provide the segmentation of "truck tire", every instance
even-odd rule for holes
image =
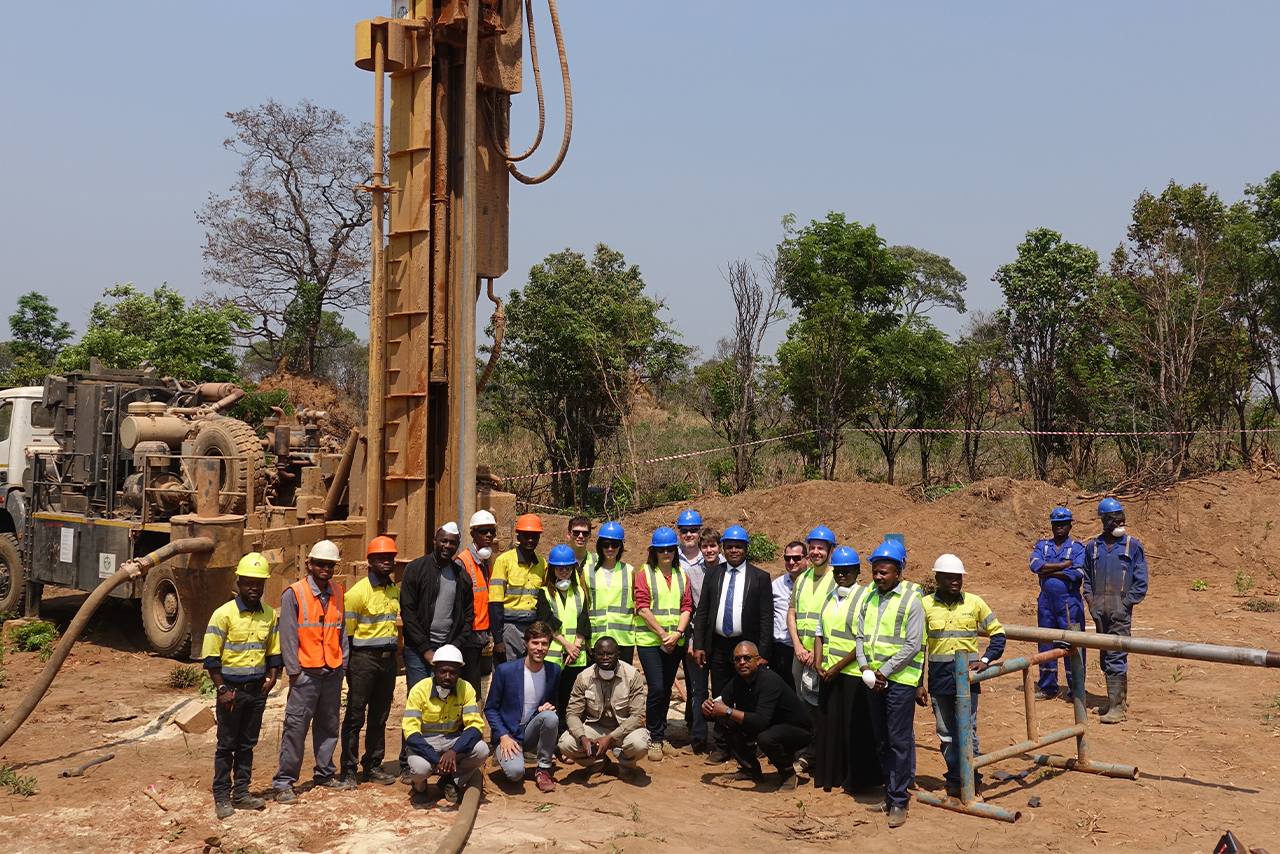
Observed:
[[[0,612],[10,612],[17,613],[25,586],[25,579],[17,539],[13,534],[0,534]]]
[[[220,488],[224,491],[219,503],[222,514],[240,514],[246,512],[246,496],[252,490],[255,506],[261,504],[267,479],[265,456],[260,439],[248,424],[233,418],[219,418],[199,422],[194,440],[194,453],[198,456],[229,457],[242,457],[251,462],[251,466],[243,459],[229,459],[221,465]],[[194,484],[194,473],[189,473],[188,477]],[[252,468],[252,485],[250,481],[250,468]]]
[[[191,647],[189,618],[176,585],[173,567],[162,565],[149,571],[144,580],[141,602],[141,613],[144,632],[154,651],[159,655],[172,658],[185,658]]]

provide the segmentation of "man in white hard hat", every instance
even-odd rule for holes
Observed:
[[[337,544],[325,539],[312,546],[306,561],[308,576],[288,587],[281,596],[280,643],[289,689],[280,746],[279,769],[273,780],[277,803],[292,804],[299,800],[293,788],[301,773],[307,730],[311,729],[315,765],[313,775],[315,785],[338,790],[354,788],[354,782],[337,777],[333,757],[340,735],[341,696],[349,645],[345,624],[343,588],[330,580],[341,557]]]
[[[983,670],[1002,655],[1006,640],[1004,629],[981,597],[962,591],[966,568],[960,558],[952,554],[942,554],[933,565],[936,583],[935,592],[922,598],[927,620],[926,643],[928,658],[928,687],[920,686],[918,696],[931,696],[937,731],[947,768],[945,782],[947,794],[957,799],[960,795],[960,736],[957,724],[955,657],[957,652],[967,652],[971,672]],[[977,713],[981,683],[974,683],[971,687],[973,756],[978,756]],[[978,637],[981,633],[990,639],[985,652],[978,657]],[[975,792],[980,784],[980,775],[975,773]]]
[[[471,544],[458,554],[458,558],[464,568],[467,580],[471,584],[474,612],[471,632],[460,646],[464,659],[462,678],[470,683],[479,692],[482,677],[493,672],[493,652],[490,611],[495,607],[501,612],[502,602],[494,604],[489,602],[489,582],[493,558],[493,544],[496,538],[496,521],[492,513],[486,510],[479,510],[474,513],[469,521]]]
[[[434,773],[439,773],[441,793],[451,804],[459,804],[463,790],[475,771],[483,765],[489,755],[489,749],[483,738],[484,719],[480,711],[474,688],[460,677],[463,660],[461,652],[455,645],[447,644],[435,650],[432,675],[414,685],[407,698],[402,727],[408,753],[407,762],[416,800],[426,794],[428,778]]]

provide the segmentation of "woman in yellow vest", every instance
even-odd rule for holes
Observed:
[[[596,559],[584,563],[583,574],[589,605],[590,632],[594,642],[602,637],[611,637],[619,647],[619,661],[631,664],[634,657],[637,619],[634,602],[634,569],[622,560],[626,532],[618,522],[609,522],[602,526],[597,535]]]
[[[866,686],[862,679],[856,656],[856,622],[861,600],[871,588],[857,583],[861,558],[851,547],[839,547],[829,560],[835,586],[820,611],[814,639],[816,669],[821,679],[815,713],[815,756],[811,771],[815,787],[828,791],[838,787],[848,792],[883,784],[871,728]]]
[[[565,714],[569,697],[578,674],[587,667],[590,644],[589,600],[581,576],[581,570],[571,546],[559,545],[552,549],[547,560],[550,569],[544,586],[539,593],[536,622],[545,623],[551,627],[554,634],[545,660],[562,667],[556,704],[562,730],[565,725]]]
[[[654,532],[649,550],[648,561],[635,577],[635,602],[637,614],[642,622],[636,632],[637,651],[647,684],[646,724],[650,737],[649,762],[660,762],[662,758],[667,717],[674,681],[685,650],[685,635],[693,613],[692,589],[688,576],[675,562],[679,540],[675,530],[664,526]]]

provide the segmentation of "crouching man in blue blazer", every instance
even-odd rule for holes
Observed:
[[[552,776],[553,758],[558,736],[558,719],[555,703],[561,666],[545,661],[553,635],[552,629],[544,622],[534,622],[524,633],[526,652],[525,657],[496,666],[494,671],[485,707],[485,714],[498,747],[497,756],[503,771],[511,781],[522,780],[525,774],[525,750],[536,747],[537,761],[535,779],[538,790],[545,793],[554,791],[556,785]]]

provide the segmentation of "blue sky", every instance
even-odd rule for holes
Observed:
[[[703,2],[676,5],[560,0],[576,103],[572,146],[562,172],[544,186],[512,185],[511,269],[497,284],[503,292],[522,285],[530,265],[565,246],[587,253],[602,240],[636,263],[688,342],[709,351],[729,327],[725,263],[771,249],[780,236],[780,217],[791,212],[803,223],[835,210],[877,229],[889,243],[910,243],[947,256],[968,276],[971,308],[995,309],[1000,294],[989,278],[1030,228],[1050,227],[1106,256],[1122,240],[1134,197],[1172,181],[1205,183],[1229,200],[1280,167],[1280,66],[1274,52],[1280,5],[1258,2],[1015,3]],[[20,292],[45,291],[79,333],[92,303],[116,280],[150,288],[166,281],[193,298],[205,291],[196,211],[210,192],[225,192],[239,164],[220,144],[231,130],[223,114],[272,99],[291,104],[304,97],[363,121],[372,113],[372,78],[352,65],[352,26],[359,19],[388,13],[391,2],[40,3],[6,2],[0,36],[7,67],[0,93],[0,314],[9,315]],[[560,137],[559,88],[545,3],[535,0],[550,107],[546,142],[530,169],[549,163]],[[517,99],[513,148],[521,151],[534,132],[536,112],[530,77]],[[934,321],[953,333],[965,319],[945,310]],[[358,315],[349,322],[364,337],[368,328]]]

